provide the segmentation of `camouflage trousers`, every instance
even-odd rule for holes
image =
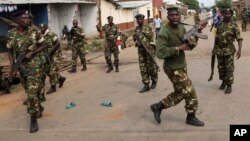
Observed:
[[[73,46],[72,49],[72,58],[71,65],[73,66],[77,66],[77,61],[78,55],[81,61],[82,65],[86,65],[86,61],[85,57],[84,46],[82,45],[83,46],[78,45],[80,46]]]
[[[32,75],[26,76],[24,76],[21,72],[20,75],[22,85],[24,88],[27,95],[27,112],[32,116],[37,114],[39,110],[39,106],[44,97],[44,93],[42,96],[41,90],[42,92],[43,85],[42,78],[41,80],[41,76],[38,71],[37,73]],[[36,68],[30,68],[29,71],[33,71],[31,70]]]
[[[148,55],[142,50],[138,50],[139,64],[140,71],[142,79],[142,83],[146,84],[150,83],[150,78],[153,81],[157,82],[158,78],[158,70],[156,65],[149,55]]]
[[[57,63],[52,59],[51,60],[46,71],[46,75],[50,78],[49,79],[51,85],[55,85],[59,83],[58,79],[59,77],[59,64]]]
[[[234,54],[230,54],[232,55],[221,56],[217,55],[218,65],[219,79],[225,82],[225,84],[230,85],[233,83],[234,79],[234,74],[233,76],[234,68]]]
[[[112,64],[111,56],[113,53],[114,59],[114,65],[119,65],[119,50],[116,44],[115,43],[107,42],[105,44],[104,54],[106,61],[107,64]]]
[[[198,107],[198,102],[196,93],[194,88],[193,88],[191,80],[188,78],[187,73],[187,69],[185,68],[181,69],[175,70],[164,70],[168,77],[170,79],[172,83],[174,88],[174,92],[170,93],[167,97],[162,100],[163,104],[164,104],[165,108],[168,108],[176,105],[184,99],[185,99],[185,108],[187,113],[195,113]]]

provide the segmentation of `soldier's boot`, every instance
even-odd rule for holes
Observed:
[[[39,112],[37,114],[37,119],[42,117],[43,115],[44,107],[41,105],[39,105]]]
[[[160,119],[161,112],[164,108],[165,107],[163,103],[161,101],[158,103],[152,104],[150,107],[152,112],[154,113],[154,117],[157,122],[160,123],[161,123],[161,117]]]
[[[23,105],[27,105],[28,102],[27,99],[24,101],[23,100]]]
[[[85,65],[84,64],[81,70],[82,71],[86,71],[87,70],[87,66]]]
[[[58,80],[59,80],[59,88],[61,88],[63,86],[64,82],[66,79],[65,77],[61,76],[60,76]]]
[[[120,66],[116,65],[116,72],[119,72],[119,67]]]
[[[224,81],[222,81],[222,83],[219,88],[220,89],[225,89],[226,85]]]
[[[109,64],[108,68],[106,72],[106,73],[110,73],[111,70],[113,70],[113,68],[112,64]]]
[[[46,94],[50,94],[56,92],[56,85],[52,85],[48,91],[47,90]]]
[[[230,94],[232,91],[232,86],[231,85],[227,85],[227,87],[225,91],[226,94]]]
[[[145,83],[143,88],[139,91],[139,93],[143,93],[147,91],[150,91],[150,88],[148,83]]]
[[[194,113],[190,114],[187,114],[186,123],[190,125],[197,126],[204,126],[204,122],[199,120],[195,115]]]
[[[71,69],[67,71],[70,73],[76,73],[76,66],[74,65],[72,65]]]
[[[151,88],[151,89],[155,89],[157,84],[157,81],[152,81]]]
[[[35,116],[31,116],[30,130],[30,133],[34,133],[38,131],[39,128],[38,127],[37,117]]]

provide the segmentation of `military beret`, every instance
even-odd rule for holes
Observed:
[[[138,14],[134,17],[137,19],[140,18],[144,19],[145,16],[142,14]]]
[[[113,19],[113,17],[112,16],[108,16],[107,19]]]
[[[174,11],[180,12],[178,7],[176,6],[171,6],[173,7],[168,7],[167,10],[168,13],[170,13]]]
[[[29,15],[29,14],[28,10],[23,10],[19,11],[13,14],[13,17],[16,18],[20,17],[22,15]]]

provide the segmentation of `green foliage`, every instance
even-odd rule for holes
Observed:
[[[193,9],[198,10],[199,8],[199,4],[198,0],[182,0],[183,3],[187,4],[189,9]]]
[[[88,52],[94,52],[103,50],[103,40],[98,37],[94,39],[89,41],[90,42],[86,42],[85,51]]]
[[[215,3],[217,7],[221,10],[225,9],[226,8],[231,8],[232,6],[231,0],[215,0]]]

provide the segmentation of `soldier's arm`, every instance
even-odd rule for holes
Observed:
[[[9,73],[9,77],[12,78],[14,75],[14,66],[13,68],[14,61],[13,50],[12,46],[13,38],[10,36],[12,36],[9,30],[7,37],[8,37],[7,44],[8,52],[8,56],[11,68]]]
[[[75,32],[76,35],[81,37],[84,38],[85,34],[84,35],[84,30],[81,28]]]
[[[52,43],[53,41],[53,46],[50,52],[49,51],[49,56],[52,56],[56,50],[58,50],[60,47],[60,42],[58,37],[54,34],[53,36]]]
[[[236,59],[239,59],[241,56],[241,51],[243,38],[240,36],[240,31],[238,27],[236,26],[235,25],[236,29],[235,31],[236,37],[237,42],[238,40],[238,49]]]

